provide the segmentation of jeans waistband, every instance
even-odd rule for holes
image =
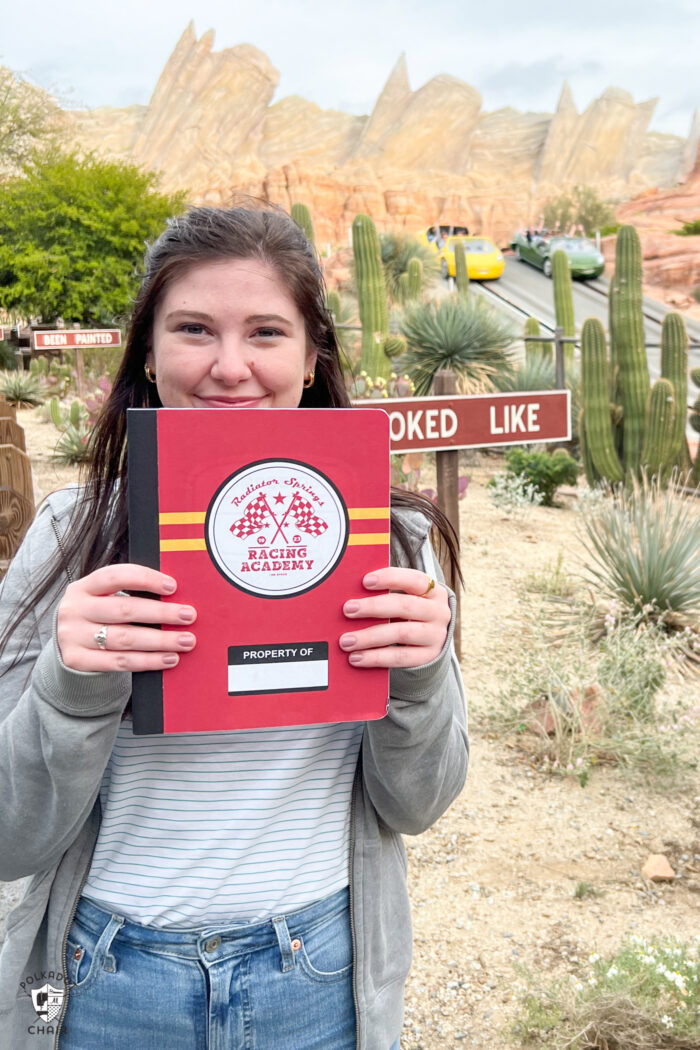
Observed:
[[[119,923],[118,936],[120,940],[140,948],[157,952],[165,952],[193,958],[201,957],[203,951],[210,955],[214,952],[218,957],[264,948],[280,942],[280,928],[285,927],[289,931],[285,938],[298,936],[341,915],[349,906],[349,889],[346,887],[325,898],[292,912],[273,917],[262,922],[247,924],[213,925],[192,930],[162,929],[137,923],[119,915],[106,912],[91,900],[83,896],[79,900],[75,916],[76,921],[97,936],[114,920]]]

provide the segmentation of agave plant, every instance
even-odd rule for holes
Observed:
[[[43,404],[44,399],[40,380],[29,372],[19,370],[0,373],[0,392],[9,403],[18,407],[33,407]]]
[[[404,297],[401,285],[402,275],[407,274],[411,258],[418,258],[422,264],[422,290],[428,289],[440,276],[439,260],[436,252],[409,234],[390,232],[379,235],[382,264],[384,269],[387,294],[391,303],[402,302]]]
[[[418,397],[429,393],[435,373],[441,369],[451,369],[457,375],[459,388],[464,393],[490,392],[494,389],[497,378],[511,373],[513,369],[510,349],[516,334],[510,321],[497,312],[481,298],[452,295],[437,302],[411,304],[406,307],[399,322],[402,335],[406,338],[408,349],[400,364],[411,376],[415,383]]]
[[[700,663],[700,506],[671,483],[665,492],[656,479],[643,478],[641,482],[634,481],[627,489],[620,487],[591,508],[582,511],[581,519],[589,557],[585,569],[595,595],[593,602],[598,619],[610,620],[611,615],[619,621],[626,620],[637,626],[654,623],[668,631],[683,631],[688,639],[686,655]]]
[[[497,390],[503,392],[524,392],[550,390],[554,388],[555,382],[555,369],[553,361],[541,356],[528,354],[525,359],[520,362],[509,372],[494,377],[494,385]]]
[[[90,457],[90,440],[91,428],[82,423],[77,426],[69,423],[63,431],[52,455],[52,459],[58,463],[76,465],[87,462]]]

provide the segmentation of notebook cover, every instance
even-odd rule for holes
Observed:
[[[342,633],[381,621],[349,621],[341,612],[349,598],[368,596],[360,584],[365,573],[389,564],[389,418],[383,411],[355,409],[131,409],[127,411],[130,560],[167,572],[179,582],[175,597],[161,599],[193,605],[197,610],[195,650],[182,654],[177,668],[133,674],[133,722],[135,734],[202,732],[376,719],[387,714],[388,670],[353,668],[337,642]]]

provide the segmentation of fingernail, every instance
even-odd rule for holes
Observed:
[[[168,594],[173,593],[176,589],[177,585],[175,580],[171,578],[166,578],[162,584],[162,588],[163,592]]]
[[[376,587],[377,581],[377,577],[371,574],[364,577],[363,581],[363,585],[368,588]]]
[[[352,635],[343,635],[340,639],[339,643],[341,648],[348,650],[354,647],[356,643],[356,637]]]
[[[350,601],[345,604],[344,609],[344,613],[350,614],[358,612],[360,607],[359,602],[355,601]]]
[[[163,662],[164,666],[169,667],[173,667],[178,664],[179,660],[179,656],[175,653],[171,653],[163,655]]]
[[[177,642],[179,647],[184,648],[192,648],[195,644],[196,639],[194,635],[190,634],[183,634],[178,637]]]
[[[363,660],[363,655],[360,653],[354,653],[349,655],[348,659],[350,664],[357,665],[361,664]]]
[[[180,608],[178,615],[179,619],[184,622],[192,622],[195,618],[195,613],[194,609],[190,608]]]

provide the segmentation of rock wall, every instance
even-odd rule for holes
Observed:
[[[343,244],[355,213],[369,210],[380,228],[418,229],[436,221],[459,221],[506,244],[517,227],[536,221],[546,198],[580,182],[595,186],[601,195],[625,198],[654,187],[671,188],[693,170],[700,135],[700,117],[695,121],[688,140],[647,131],[656,100],[637,103],[623,89],[609,88],[580,114],[565,84],[555,114],[522,113],[510,108],[484,113],[480,93],[454,76],[440,75],[412,91],[404,57],[400,57],[368,118],[321,108],[296,96],[272,102],[280,77],[264,54],[248,44],[213,52],[213,30],[198,39],[190,23],[167,62],[148,106],[65,113],[76,143],[160,171],[167,189],[186,189],[194,202],[228,203],[237,191],[266,196],[286,206],[298,200],[310,206],[319,240]]]

